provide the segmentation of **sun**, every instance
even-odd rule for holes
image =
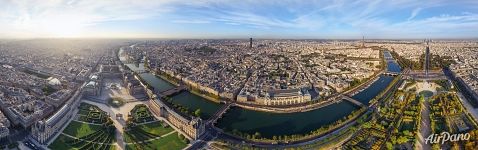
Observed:
[[[63,21],[53,21],[41,25],[44,30],[45,34],[55,37],[77,37],[81,36],[82,32],[83,32],[84,28],[81,24],[73,22]]]

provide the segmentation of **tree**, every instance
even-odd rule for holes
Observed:
[[[404,130],[406,131],[403,131],[403,134],[407,136],[410,136],[411,134],[408,130]]]
[[[185,139],[185,136],[179,133],[177,134],[179,134],[179,138],[182,140]]]
[[[196,117],[200,117],[201,111],[202,110],[198,109],[194,112],[194,114]]]
[[[393,148],[393,147],[392,143],[388,142],[386,142],[386,147],[388,150],[392,150]]]
[[[259,132],[255,132],[254,136],[256,139],[260,139],[261,138],[261,134]]]
[[[399,144],[402,144],[408,142],[408,138],[404,136],[400,136],[397,140],[398,145]]]

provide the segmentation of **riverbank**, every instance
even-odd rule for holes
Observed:
[[[271,147],[277,148],[278,146],[284,148],[288,148],[297,146],[301,146],[314,143],[324,139],[328,139],[329,137],[339,133],[344,130],[349,128],[357,124],[357,119],[364,119],[369,118],[372,111],[365,109],[359,109],[351,113],[352,116],[346,116],[347,120],[342,122],[343,121],[337,121],[331,124],[324,126],[313,132],[310,132],[316,135],[304,135],[303,137],[299,137],[302,135],[278,135],[276,139],[263,138],[257,139],[249,139],[236,135],[233,133],[221,131],[228,136],[232,136],[232,137],[240,139],[239,141],[243,141],[242,145],[243,144],[254,145],[255,147],[268,148],[273,148]],[[237,142],[237,140],[230,142]]]
[[[365,82],[362,83],[357,86],[353,87],[342,93],[337,93],[333,96],[327,98],[327,100],[318,102],[308,103],[304,103],[299,105],[293,106],[295,105],[290,105],[278,107],[263,105],[252,104],[246,103],[236,102],[237,106],[242,108],[255,111],[259,111],[275,113],[288,113],[305,112],[310,111],[328,106],[335,103],[339,103],[343,101],[343,99],[341,99],[342,95],[346,95],[351,96],[361,92],[365,89],[369,88],[371,85],[379,79],[383,72],[384,71],[377,71],[371,78]]]
[[[167,82],[176,86],[180,86],[180,83],[179,83],[168,78],[167,76],[160,74],[157,73],[150,68],[148,67],[150,66],[145,66],[146,70],[157,77],[161,78],[163,80],[167,81]],[[220,103],[221,102],[220,99],[208,96],[204,94],[202,94],[198,92],[193,90],[187,89],[187,91],[198,96],[216,103]]]
[[[295,107],[287,107],[283,108],[275,107],[269,107],[260,105],[248,104],[236,102],[236,106],[246,109],[256,111],[266,112],[275,113],[290,113],[305,112],[310,111],[328,106],[335,103],[339,103],[342,102],[342,99],[335,98],[334,100],[325,101],[317,103]]]

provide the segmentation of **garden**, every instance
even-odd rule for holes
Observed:
[[[116,129],[108,115],[97,107],[96,106],[84,103],[81,103],[79,107],[79,111],[77,115],[79,116],[78,120],[72,120],[59,136],[48,147],[53,150],[59,150],[82,149],[89,149],[108,150],[115,149],[114,143],[116,139],[115,140]]]
[[[430,115],[432,132],[436,134],[440,134],[442,132],[449,132],[450,134],[465,133],[469,133],[473,134],[478,133],[478,127],[476,123],[471,118],[469,114],[467,114],[457,95],[454,93],[440,93],[430,99],[431,109]],[[478,143],[474,141],[468,141],[464,142],[447,142],[441,146],[455,147],[473,147],[468,145],[473,145],[478,146]],[[440,148],[439,144],[434,144],[432,148]]]
[[[96,106],[89,104],[85,103],[81,103],[79,107],[78,120],[84,122],[92,123],[97,124],[101,124],[105,123],[108,119],[109,118],[108,114]]]
[[[128,122],[131,123],[135,123],[137,124],[142,123],[149,122],[157,120],[151,113],[146,105],[142,104],[138,105],[136,105],[131,111],[129,116],[128,117]]]
[[[188,141],[186,138],[178,133],[171,127],[165,122],[157,120],[151,113],[146,105],[141,104],[135,106],[131,111],[128,117],[128,124],[126,129],[124,133],[124,140],[126,144],[126,149],[138,150],[159,149],[167,149],[169,150],[182,149],[187,146]]]

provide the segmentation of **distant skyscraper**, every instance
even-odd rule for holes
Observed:
[[[425,75],[428,76],[428,74],[430,67],[430,59],[429,61],[430,57],[429,42],[429,40],[426,41],[427,46],[426,44],[425,56],[425,60],[424,64],[425,62],[424,67],[425,71]]]
[[[252,38],[250,38],[249,48],[252,48]]]
[[[362,44],[363,49],[365,46],[364,36],[363,35]]]

